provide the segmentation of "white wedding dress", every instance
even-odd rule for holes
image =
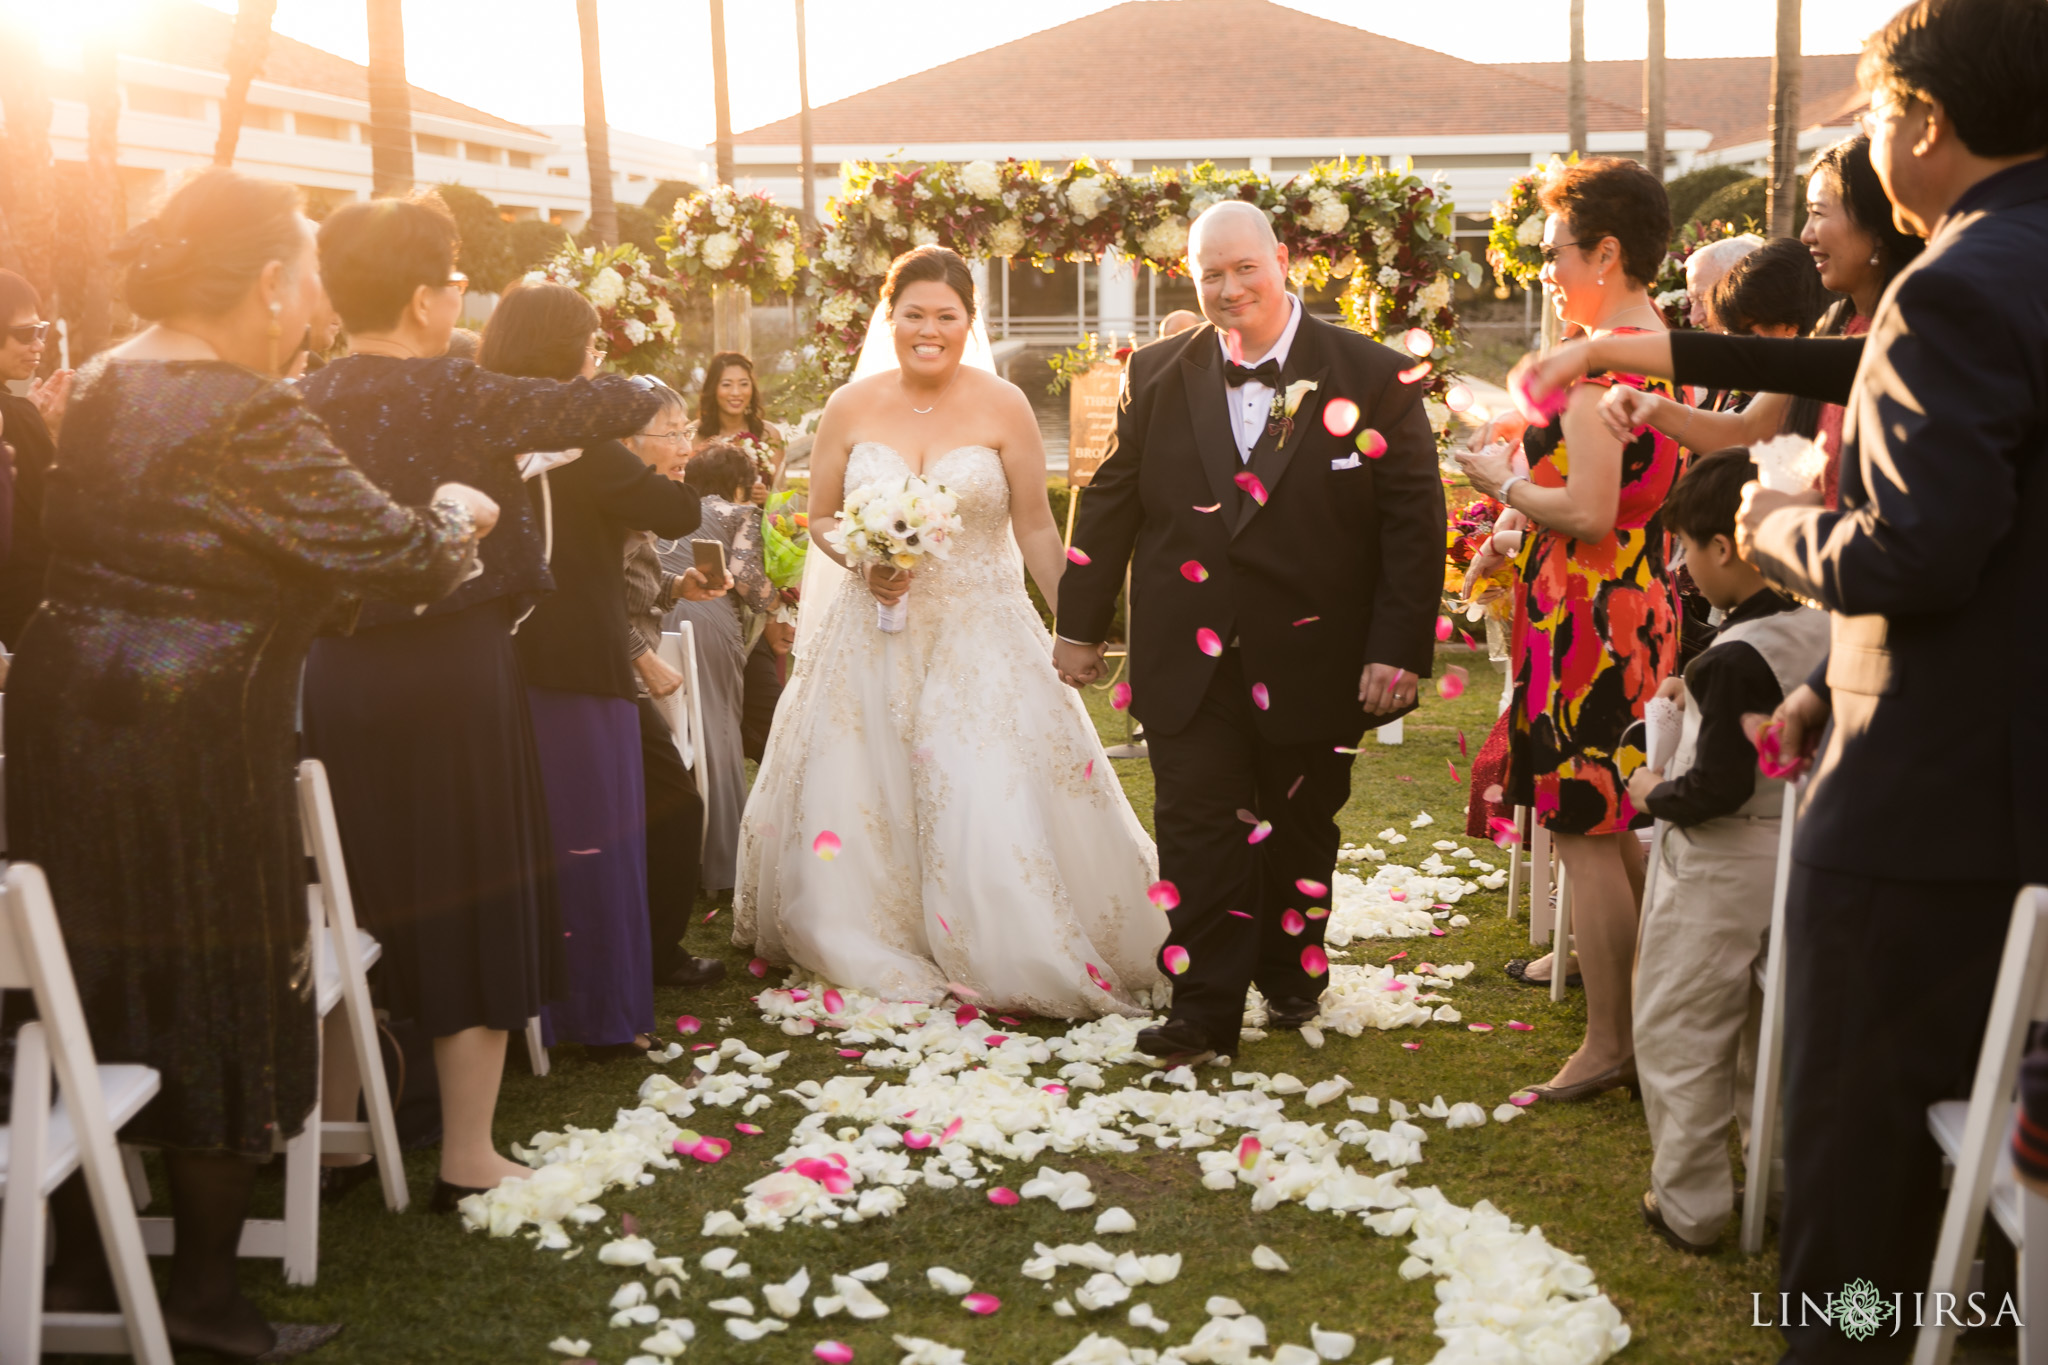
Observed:
[[[896,635],[878,629],[874,601],[860,578],[837,570],[833,590],[801,607],[815,618],[784,696],[742,821],[733,941],[773,963],[794,963],[832,982],[894,999],[936,1001],[950,989],[983,1006],[1062,1018],[1141,1013],[1165,986],[1154,965],[1168,922],[1148,898],[1157,856],[1112,771],[1085,706],[1052,669],[1049,636],[1027,594],[1010,530],[1008,481],[997,451],[966,445],[935,459],[923,474],[956,494],[963,525],[947,559],[924,558],[908,595],[908,625]],[[910,473],[896,450],[865,441],[851,450],[844,483],[850,489]],[[813,844],[827,830],[841,841],[835,859],[820,858]]]

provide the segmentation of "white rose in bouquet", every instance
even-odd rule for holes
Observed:
[[[705,238],[702,245],[702,260],[706,268],[715,271],[722,271],[732,264],[739,246],[738,238],[730,232],[719,232]]]
[[[735,211],[730,199],[721,195],[713,201],[713,213],[715,221],[724,226],[729,226],[733,224],[735,217]]]
[[[626,283],[617,271],[607,267],[597,270],[586,288],[586,295],[593,304],[600,308],[615,308],[624,300],[626,293]]]
[[[1068,205],[1078,220],[1084,222],[1093,220],[1107,204],[1108,193],[1099,177],[1088,176],[1072,181],[1066,192]]]
[[[1305,225],[1313,232],[1323,235],[1333,234],[1342,230],[1349,222],[1350,210],[1335,193],[1323,187],[1311,192],[1311,210],[1305,217]]]
[[[786,240],[778,240],[771,249],[771,260],[776,280],[786,282],[794,278],[796,271],[796,248],[793,242]]]
[[[1525,246],[1535,246],[1541,241],[1547,218],[1542,210],[1534,212],[1520,224],[1516,231],[1516,239],[1519,244]]]
[[[1001,183],[999,171],[993,162],[985,160],[975,160],[961,167],[960,180],[963,189],[978,198],[986,200],[996,200],[1001,194]]]
[[[848,270],[854,265],[854,254],[851,243],[843,236],[835,233],[827,237],[820,253],[827,264],[838,270]]]
[[[987,245],[991,255],[1003,258],[1011,258],[1023,253],[1026,245],[1026,236],[1022,223],[1013,218],[1006,218],[994,226],[989,235]]]
[[[877,220],[888,223],[896,222],[897,210],[893,201],[876,192],[869,200],[868,207],[870,215]]]
[[[1188,221],[1176,214],[1170,214],[1146,230],[1140,240],[1140,248],[1148,258],[1158,261],[1177,260],[1185,252],[1189,236]]]
[[[949,553],[951,536],[960,529],[956,498],[942,486],[932,484],[917,476],[908,476],[900,482],[881,486],[865,485],[849,493],[837,524],[825,533],[825,542],[839,549],[851,567],[889,564],[900,570],[911,570],[926,554],[943,558]],[[889,606],[877,603],[877,627],[887,633],[901,632],[907,622],[907,597]]]
[[[1431,316],[1448,306],[1451,300],[1451,284],[1448,277],[1440,276],[1419,291],[1411,309],[1416,316]]]
[[[653,334],[647,324],[637,318],[628,318],[622,324],[621,331],[631,345],[637,347],[645,344]]]

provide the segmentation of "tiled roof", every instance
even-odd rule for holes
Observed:
[[[1768,124],[1771,62],[1770,57],[1730,57],[1722,58],[1667,58],[1665,69],[1667,127],[1700,128],[1713,133],[1715,147],[1753,140],[1748,131]],[[1809,126],[1836,112],[1840,92],[1855,86],[1856,54],[1806,54],[1802,63],[1802,124]],[[1642,97],[1642,63],[1638,60],[1587,62],[1587,95],[1639,111]],[[1569,78],[1566,62],[1490,64],[1488,69],[1509,72],[1562,89]]]
[[[123,27],[118,50],[136,56],[201,70],[224,71],[234,23],[233,15],[187,0],[165,0],[143,8],[137,24]],[[357,100],[368,100],[368,68],[273,31],[258,79],[268,83]],[[436,115],[510,132],[539,136],[533,129],[414,86],[411,103],[414,112]]]
[[[1101,141],[1109,129],[1119,141],[1260,138],[1323,138],[1565,132],[1568,112],[1560,89],[1261,0],[1129,0],[1097,13],[813,109],[813,140],[820,144]],[[1589,128],[1595,132],[1640,128],[1634,102],[1589,101]],[[737,134],[737,145],[791,144],[799,138],[795,116]],[[1231,70],[1218,70],[1227,53]],[[1259,52],[1271,60],[1244,60]]]
[[[1817,93],[1802,89],[1799,123],[1802,129],[1821,128],[1836,128],[1844,130],[1842,136],[1849,136],[1854,130],[1857,114],[1868,106],[1868,96],[1858,85],[1852,84],[1842,89]],[[1714,145],[1718,147],[1733,147],[1768,141],[1770,137],[1769,121],[1765,119],[1717,138]]]

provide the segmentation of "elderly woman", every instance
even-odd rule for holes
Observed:
[[[706,733],[709,821],[701,866],[704,889],[723,894],[735,886],[740,819],[748,795],[741,730],[748,659],[739,604],[763,614],[773,609],[777,595],[762,566],[761,510],[748,499],[755,476],[750,458],[731,446],[715,445],[691,455],[684,472],[685,481],[703,494],[703,524],[690,538],[663,545],[663,567],[679,574],[691,563],[693,539],[720,543],[734,584],[734,601],[679,604],[670,614],[669,626],[684,618],[693,622]]]
[[[398,497],[451,476],[472,480],[503,505],[505,521],[475,577],[425,611],[397,604],[368,606],[350,636],[319,641],[309,661],[305,692],[307,745],[328,767],[357,906],[385,949],[378,973],[385,1002],[432,1038],[444,1127],[435,1208],[452,1211],[461,1195],[532,1173],[495,1151],[491,1131],[508,1031],[521,1029],[559,989],[561,937],[550,870],[548,814],[525,688],[511,639],[516,625],[552,587],[540,521],[521,482],[520,454],[580,448],[639,430],[658,404],[627,378],[561,380],[500,375],[444,355],[467,281],[455,268],[456,228],[444,205],[430,197],[347,204],[329,216],[319,232],[323,276],[353,351],[304,380],[305,397],[359,467]]]
[[[308,949],[305,860],[296,816],[294,715],[301,668],[314,633],[345,594],[386,599],[409,613],[455,586],[498,508],[476,489],[444,481],[421,486],[416,507],[401,506],[354,468],[280,375],[321,298],[313,235],[293,187],[214,168],[187,183],[130,241],[126,298],[149,327],[81,373],[49,480],[44,520],[51,554],[43,604],[27,627],[8,689],[8,812],[13,854],[45,867],[99,1058],[156,1067],[163,1088],[122,1137],[164,1147],[177,1237],[164,1317],[173,1343],[251,1358],[273,1349],[276,1334],[237,1288],[237,1249],[257,1163],[308,1120],[318,1083],[314,1006],[303,969]],[[89,1200],[76,1178],[56,1197],[57,1257],[47,1303],[55,1311],[112,1307]]]
[[[1631,829],[1648,818],[1629,801],[1627,780],[1644,756],[1623,737],[1675,664],[1679,627],[1666,569],[1666,536],[1654,517],[1678,470],[1678,446],[1650,428],[1623,443],[1599,417],[1601,391],[1608,384],[1643,386],[1645,379],[1620,374],[1581,381],[1561,414],[1524,435],[1528,474],[1514,472],[1505,453],[1462,455],[1474,486],[1531,522],[1515,556],[1519,601],[1513,629],[1510,787],[1514,804],[1530,806],[1561,852],[1574,891],[1575,933],[1587,996],[1587,1032],[1580,1047],[1548,1084],[1533,1088],[1550,1100],[1580,1100],[1634,1082],[1630,982],[1643,873],[1643,852]],[[1664,330],[1663,318],[1646,292],[1663,256],[1669,225],[1664,189],[1658,179],[1632,160],[1599,156],[1562,169],[1543,186],[1545,283],[1551,286],[1559,315],[1592,337]],[[1511,965],[1511,972],[1535,984],[1570,965],[1549,960]]]

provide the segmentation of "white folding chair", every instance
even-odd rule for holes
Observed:
[[[1745,1154],[1745,1191],[1739,1243],[1744,1254],[1759,1254],[1763,1248],[1767,1203],[1778,1173],[1777,1141],[1781,1104],[1786,967],[1785,935],[1788,891],[1802,782],[1785,782],[1767,952],[1753,972],[1763,997],[1754,1073],[1751,1118]]]
[[[1529,824],[1528,861],[1530,884],[1530,942],[1532,946],[1546,944],[1554,925],[1554,911],[1552,897],[1554,870],[1553,847],[1548,830],[1535,821],[1532,810]]]
[[[700,682],[694,645],[693,623],[683,620],[678,631],[664,633],[658,653],[663,660],[680,673],[685,681],[677,691],[657,701],[668,719],[685,767],[692,773],[700,798],[704,798],[704,828],[708,833],[709,797],[708,773],[709,761]]]
[[[325,767],[311,758],[300,764],[298,794],[304,838],[317,878],[307,888],[316,1007],[324,1050],[327,1018],[339,1007],[370,1119],[325,1121],[318,1103],[299,1136],[275,1143],[285,1159],[285,1217],[245,1220],[238,1252],[243,1257],[281,1259],[287,1283],[309,1286],[317,1280],[320,1218],[319,1179],[323,1152],[372,1154],[376,1159],[387,1208],[402,1212],[410,1202],[389,1090],[365,973],[381,957],[381,945],[355,921]],[[141,1219],[144,1241],[152,1254],[171,1255],[175,1238],[170,1218]],[[147,1193],[138,1193],[138,1206],[146,1207]],[[130,1152],[131,1174],[140,1167]]]
[[[1524,863],[1523,852],[1528,837],[1524,817],[1528,808],[1517,806],[1512,808],[1511,816],[1514,824],[1514,837],[1509,846],[1510,861],[1507,888],[1507,916],[1511,922],[1517,917],[1520,888]]]
[[[1552,965],[1549,987],[1550,998],[1554,1003],[1564,1001],[1568,986],[1572,956],[1572,933],[1573,889],[1568,870],[1560,856],[1556,872],[1557,892],[1554,930],[1551,941]]]
[[[0,1135],[0,1365],[36,1365],[43,1351],[130,1355],[147,1365],[171,1365],[172,1356],[114,1134],[158,1092],[161,1077],[146,1065],[97,1064],[44,876],[33,864],[15,863],[6,872],[4,904],[0,904],[0,988],[32,990],[40,1019],[22,1026],[17,1035],[10,1124]],[[43,1309],[47,1198],[59,1184],[82,1168],[120,1306],[119,1313],[46,1313]],[[53,1074],[62,1096],[52,1103]]]
[[[2048,1018],[2048,886],[2024,887],[2016,900],[1969,1100],[1942,1101],[1929,1108],[1929,1128],[1955,1169],[1929,1284],[1927,1317],[1922,1318],[1913,1365],[1948,1365],[1956,1334],[1955,1319],[1962,1315],[1980,1229],[1987,1207],[2018,1252],[2019,1316],[2018,1360],[2024,1365],[2048,1361],[2048,1323],[2031,1323],[2030,1314],[2048,1308],[2048,1201],[2017,1184],[2006,1145],[2014,1120],[2016,1075],[2031,1023]],[[1938,1295],[1948,1295],[1949,1321],[1935,1309],[1944,1302]]]

